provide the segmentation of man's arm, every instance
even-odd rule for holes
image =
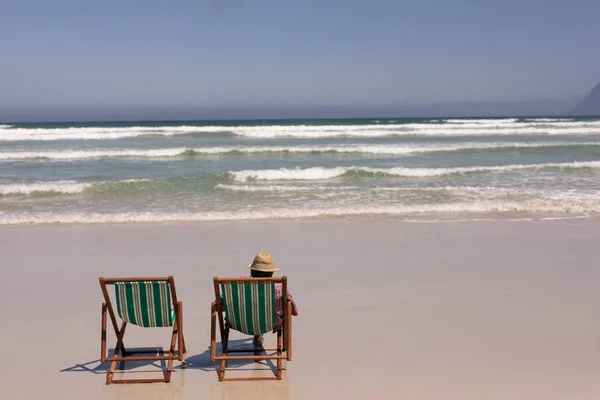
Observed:
[[[297,316],[299,315],[297,306],[294,300],[292,295],[288,291],[288,296],[287,294],[288,300],[290,300],[292,304],[292,314],[293,316]]]

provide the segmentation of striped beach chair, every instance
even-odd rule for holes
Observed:
[[[210,358],[212,362],[221,361],[219,380],[266,380],[271,379],[282,380],[282,364],[284,359],[291,361],[291,315],[292,305],[287,296],[287,277],[273,278],[214,278],[215,301],[211,305],[211,335]],[[245,355],[229,354],[234,353],[255,352],[255,349],[228,349],[229,331],[233,329],[248,335],[261,335],[273,331],[277,325],[275,305],[275,284],[282,284],[282,297],[283,321],[282,328],[277,331],[277,349],[265,349],[265,354]],[[224,378],[228,360],[270,360],[277,360],[277,371],[274,378]],[[218,319],[222,345],[222,355],[216,355],[216,329]]]
[[[137,383],[170,382],[173,363],[175,359],[183,362],[183,355],[186,351],[182,323],[182,302],[177,300],[173,276],[155,278],[99,278],[100,284],[105,301],[102,306],[101,363],[110,361],[111,365],[107,375],[106,384],[117,383]],[[123,338],[127,324],[131,324],[146,328],[172,327],[171,343],[167,352],[161,347],[148,356],[148,349],[126,349],[123,342]],[[114,379],[114,372],[118,361],[154,361],[156,360],[167,360],[167,366],[163,379]],[[107,315],[109,316],[117,339],[113,356],[108,358],[106,345]],[[113,308],[112,301],[107,288],[108,285],[115,285],[116,314]],[[117,319],[117,314],[121,321],[120,328]]]

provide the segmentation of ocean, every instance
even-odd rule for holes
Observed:
[[[115,223],[161,221],[208,221],[295,218],[376,218],[413,221],[443,221],[461,219],[552,218],[590,217],[600,214],[600,118],[496,118],[492,119],[375,119],[151,122],[110,123],[0,124],[0,224],[85,223]]]

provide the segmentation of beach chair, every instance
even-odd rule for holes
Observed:
[[[182,323],[182,302],[177,300],[173,276],[167,277],[137,278],[99,278],[100,284],[105,301],[102,306],[101,363],[111,361],[110,368],[107,375],[106,384],[117,383],[139,383],[170,382],[173,363],[175,359],[183,362],[183,355],[186,351]],[[147,328],[160,327],[173,327],[170,346],[166,356],[165,350],[161,347],[156,350],[153,355],[134,355],[150,353],[147,349],[126,349],[123,342],[124,333],[128,323]],[[118,362],[133,361],[168,361],[164,379],[113,379],[115,369]],[[107,311],[110,318],[117,340],[112,357],[108,357],[106,345],[107,317]],[[116,308],[119,316],[122,321],[119,328],[117,320],[107,288],[108,285],[114,285],[115,289]]]
[[[273,278],[214,278],[215,301],[211,305],[211,334],[210,357],[211,362],[220,361],[219,381],[230,380],[282,380],[282,364],[284,359],[291,361],[292,357],[292,306],[291,302],[287,297],[287,277]],[[255,349],[228,349],[229,331],[233,329],[248,335],[259,335],[271,332],[276,326],[275,305],[275,284],[282,284],[282,300],[283,322],[282,329],[277,331],[277,349],[264,349],[265,355],[238,355],[234,353],[255,352]],[[228,360],[277,360],[277,370],[274,377],[233,378],[224,378]],[[216,320],[218,320],[222,346],[222,355],[216,355]]]

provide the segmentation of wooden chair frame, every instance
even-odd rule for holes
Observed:
[[[241,381],[264,380],[282,380],[283,360],[292,361],[292,304],[287,295],[287,276],[282,277],[268,278],[214,278],[215,301],[211,305],[211,334],[210,357],[211,362],[220,361],[219,381]],[[257,284],[268,281],[282,284],[283,316],[283,326],[281,330],[277,331],[277,349],[264,349],[265,353],[270,352],[276,352],[275,354],[269,355],[229,355],[229,353],[236,353],[253,352],[256,350],[236,349],[228,349],[228,343],[231,326],[225,322],[223,314],[224,308],[221,300],[220,285],[224,283],[253,283]],[[225,378],[225,372],[228,360],[277,360],[277,371],[274,377],[236,378]],[[218,320],[222,345],[222,355],[216,355],[216,320]]]
[[[117,383],[155,383],[159,382],[170,383],[171,375],[174,360],[184,361],[183,355],[186,351],[183,328],[182,302],[178,301],[173,276],[162,277],[106,278],[100,277],[99,281],[105,301],[102,305],[101,351],[101,363],[111,361],[110,368],[107,375],[106,384]],[[117,322],[117,318],[106,285],[113,285],[118,282],[142,282],[144,281],[164,281],[169,282],[173,309],[175,314],[171,339],[168,355],[164,355],[165,351],[162,347],[158,350],[159,355],[153,356],[135,356],[131,354],[143,354],[150,352],[142,350],[126,350],[123,342],[127,321],[122,321],[120,329]],[[113,378],[117,362],[134,361],[164,361],[168,361],[164,379],[122,379],[118,380]],[[107,310],[117,339],[112,358],[108,357],[106,344],[107,318]]]

